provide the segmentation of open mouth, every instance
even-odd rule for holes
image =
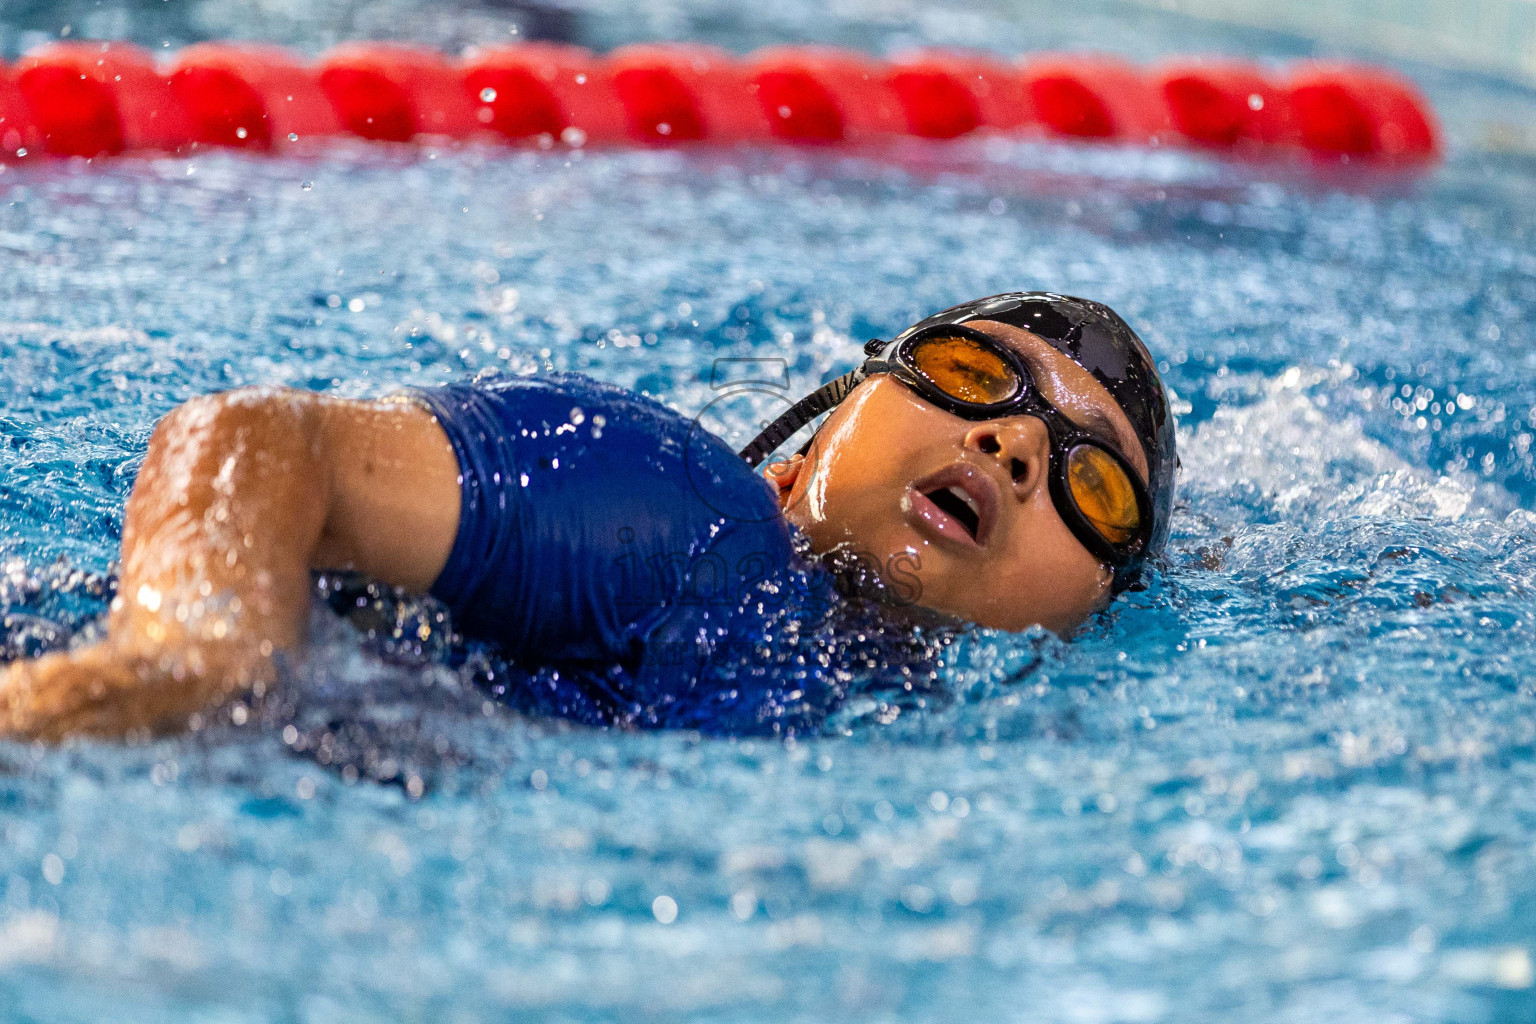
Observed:
[[[999,518],[1001,498],[998,486],[983,471],[960,461],[912,484],[903,505],[910,523],[922,531],[966,548],[986,548]]]
[[[958,522],[973,540],[977,540],[981,520],[980,505],[959,487],[951,486],[923,492],[925,497],[947,515]]]

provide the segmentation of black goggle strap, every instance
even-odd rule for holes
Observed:
[[[801,400],[770,424],[738,454],[751,466],[756,468],[785,441],[802,427],[820,415],[834,408],[847,398],[850,392],[869,375],[867,367],[863,366],[835,379]]]

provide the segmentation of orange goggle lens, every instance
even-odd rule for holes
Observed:
[[[1135,488],[1124,467],[1104,450],[1090,445],[1079,445],[1068,454],[1067,479],[1071,495],[1080,512],[1110,544],[1126,544],[1134,538],[1142,523]]]
[[[1012,398],[1018,393],[1021,383],[1018,373],[1000,353],[968,337],[939,334],[918,340],[907,356],[910,365],[946,394],[961,401],[980,405],[1001,403]]]

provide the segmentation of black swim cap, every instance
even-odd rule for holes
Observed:
[[[1089,371],[1115,398],[1140,440],[1149,470],[1148,491],[1152,501],[1153,525],[1144,556],[1154,559],[1164,550],[1169,535],[1177,460],[1174,420],[1154,360],[1139,336],[1111,308],[1098,302],[1047,292],[1011,292],[963,303],[926,318],[903,331],[898,340],[918,330],[935,325],[956,325],[975,320],[991,320],[1028,330]]]

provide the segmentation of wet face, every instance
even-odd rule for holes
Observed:
[[[1057,632],[1070,631],[1108,600],[1113,573],[1080,543],[1056,510],[1049,488],[1050,440],[1044,421],[1027,414],[974,423],[933,406],[902,384],[882,374],[865,381],[828,417],[806,458],[770,465],[767,478],[777,486],[788,519],[806,534],[819,553],[844,547],[879,569],[892,591],[921,605],[989,627],[1018,631],[1036,624]],[[1028,331],[998,322],[973,320],[965,326],[987,333],[1020,354],[1044,397],[1065,415],[1121,452],[1146,482],[1146,459],[1127,418],[1109,393],[1086,370]]]

